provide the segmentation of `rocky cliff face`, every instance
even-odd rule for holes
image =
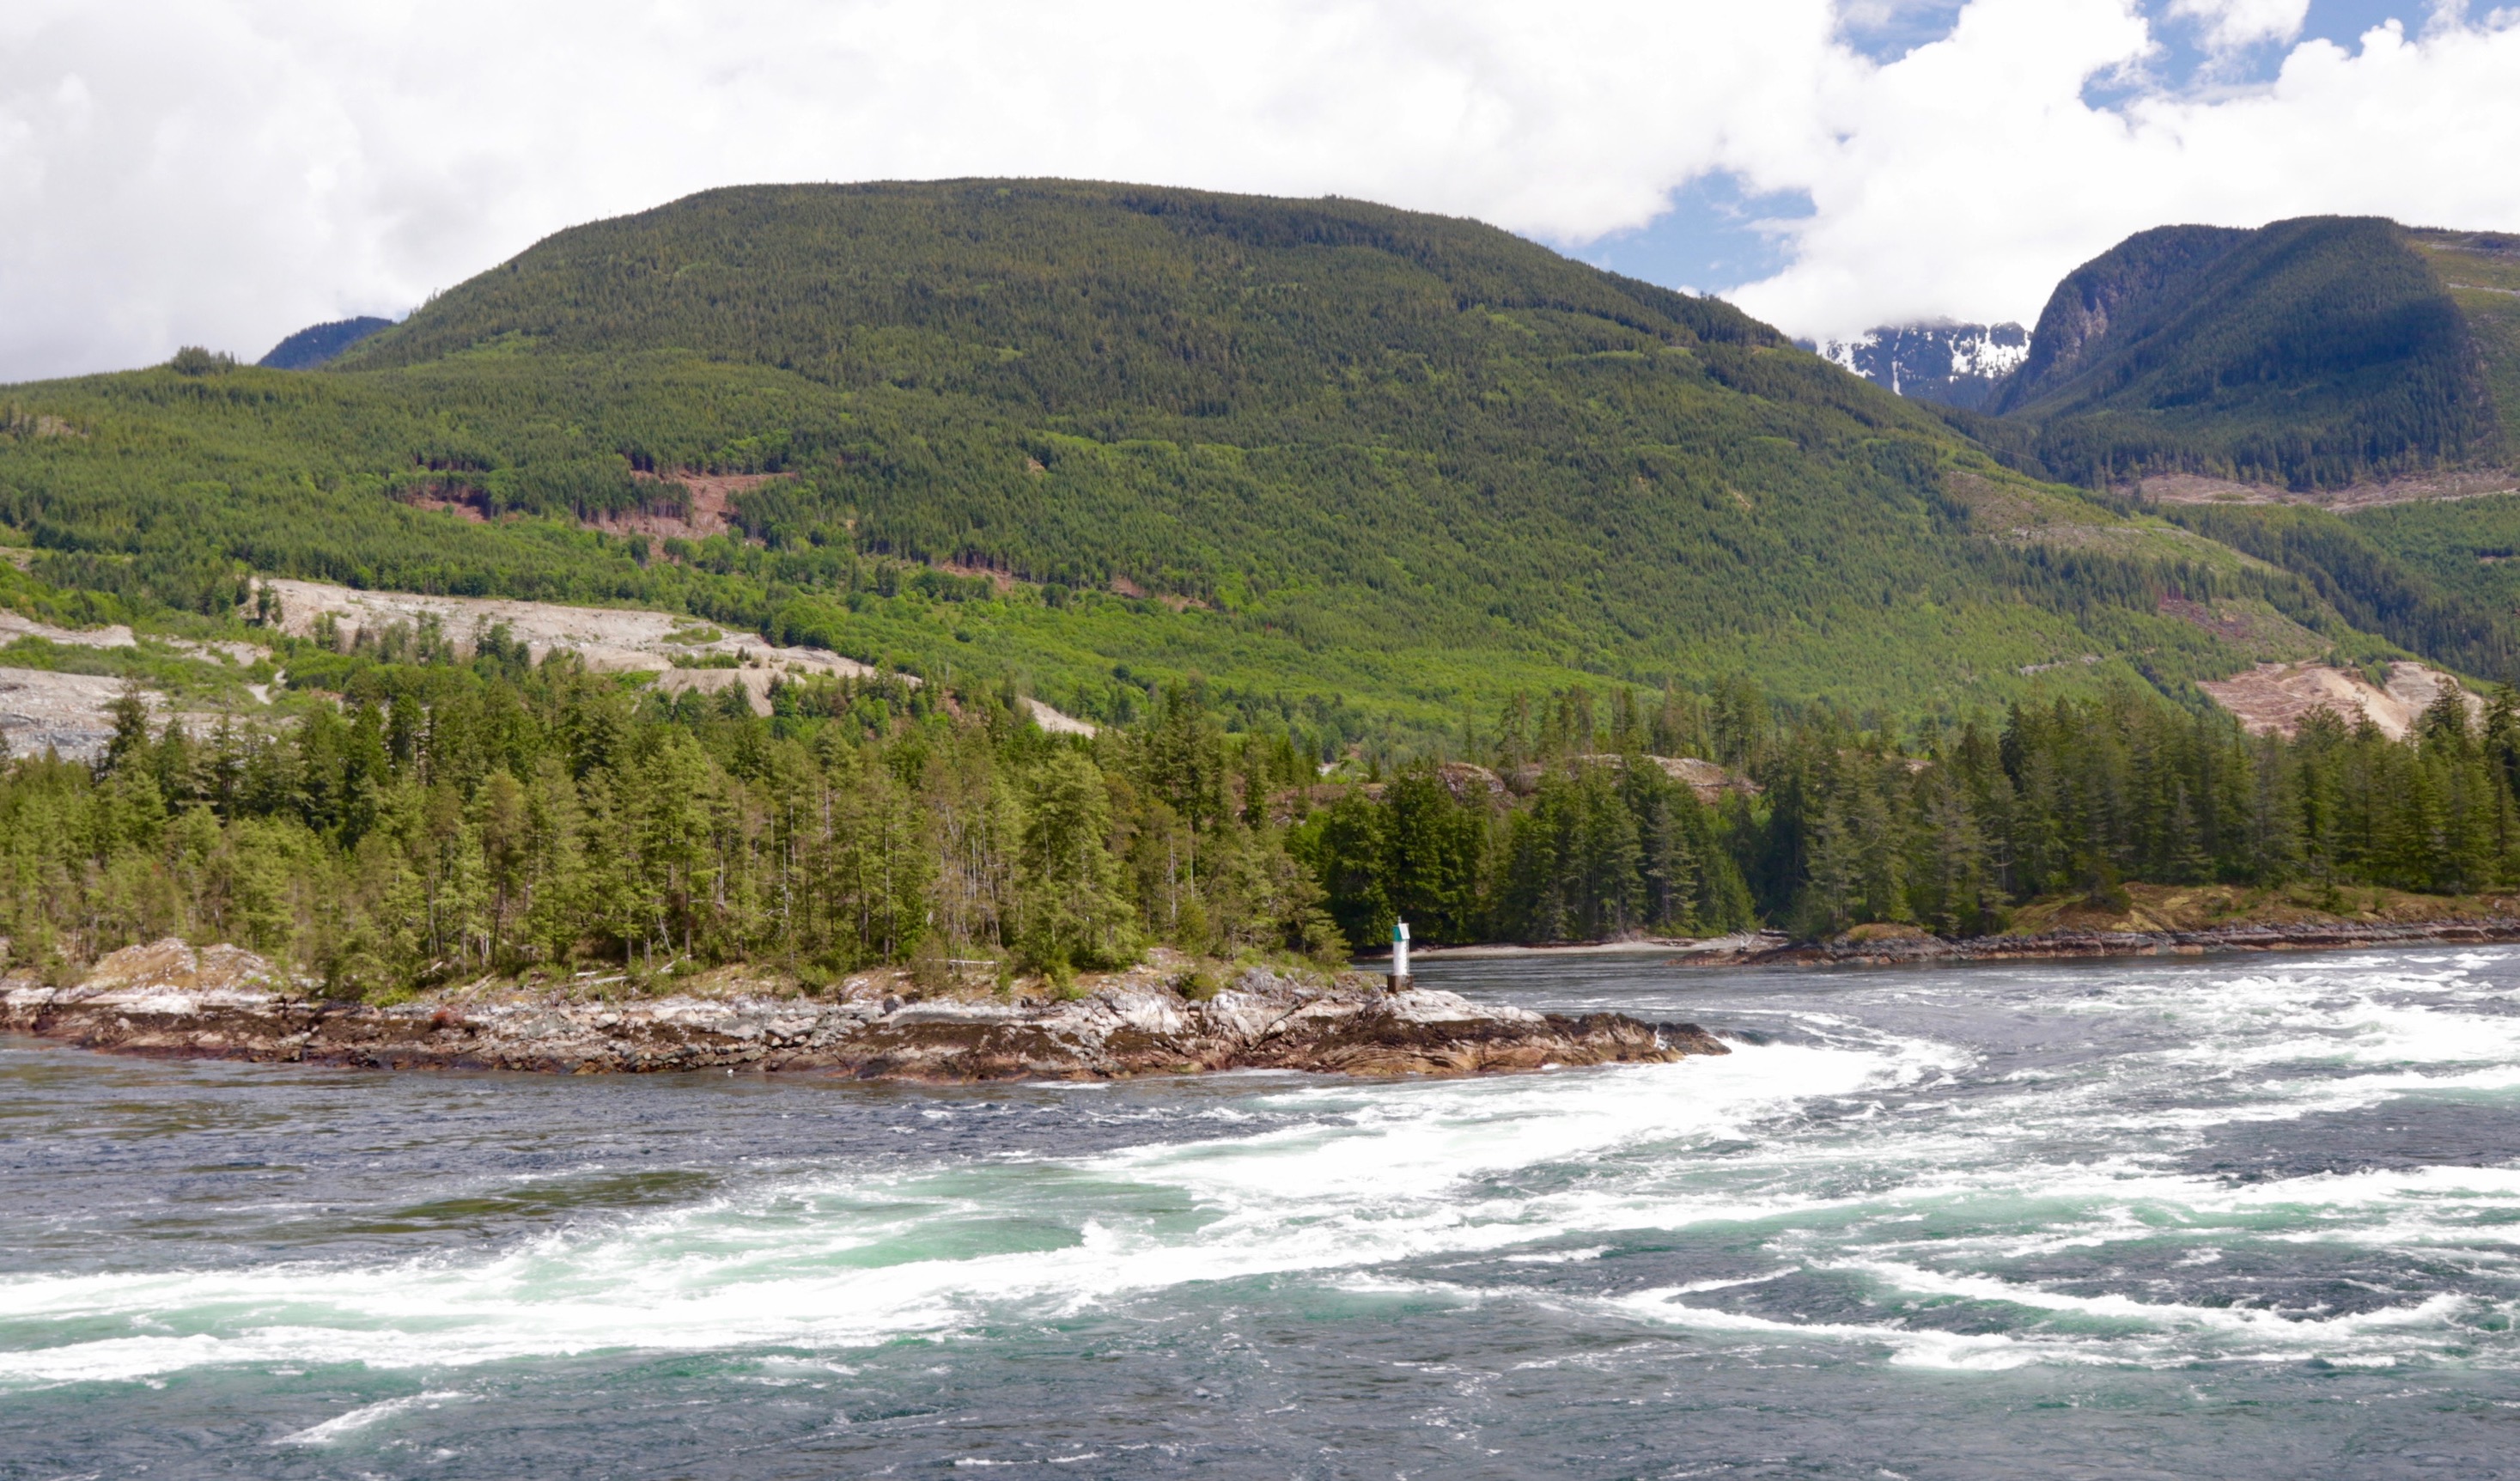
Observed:
[[[1238,1068],[1278,1068],[1370,1075],[1461,1074],[1622,1062],[1657,1062],[1727,1050],[1693,1025],[1649,1025],[1612,1013],[1568,1017],[1481,1005],[1439,990],[1382,991],[1378,980],[1349,973],[1325,986],[1251,968],[1204,1001],[1192,1001],[1155,978],[1124,976],[1080,999],[1046,1003],[962,1000],[909,1001],[892,994],[821,999],[788,997],[669,998],[609,1002],[550,998],[491,1003],[425,1002],[389,1007],[326,1003],[294,990],[259,959],[225,946],[198,952],[171,940],[113,954],[75,987],[59,988],[13,976],[0,1003],[0,1027],[116,1053],[313,1062],[388,1068],[483,1068],[574,1072],[739,1069],[944,1082],[1046,1078],[1102,1078]]]

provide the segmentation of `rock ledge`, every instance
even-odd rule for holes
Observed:
[[[194,949],[172,938],[110,955],[77,987],[52,988],[17,976],[0,983],[0,1027],[98,1050],[148,1055],[291,1061],[375,1067],[590,1072],[739,1069],[941,1082],[1047,1078],[1087,1079],[1268,1067],[1363,1075],[1454,1075],[1622,1062],[1660,1062],[1728,1050],[1694,1025],[1651,1025],[1612,1013],[1570,1017],[1475,1004],[1453,993],[1420,989],[1386,994],[1373,979],[1350,975],[1326,988],[1251,967],[1206,1001],[1192,1002],[1162,986],[1127,981],[1074,1000],[1042,1004],[951,1000],[666,997],[614,1002],[552,997],[488,1005],[427,1001],[382,1008],[314,999],[259,959],[230,946]]]

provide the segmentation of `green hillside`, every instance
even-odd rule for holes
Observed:
[[[2440,591],[2476,606],[2507,614],[2520,610],[2520,496],[2508,495],[2451,501],[2416,501],[2359,512],[2342,521],[2408,568],[2419,572]]]
[[[2353,624],[2460,673],[2498,683],[2520,679],[2520,627],[2507,595],[2500,601],[2458,568],[2466,522],[2459,514],[2479,504],[2507,505],[2513,500],[2488,500],[2444,504],[2411,503],[2346,516],[2309,506],[2204,504],[2165,507],[2165,514],[2185,528],[2295,573],[2317,590],[2323,603]],[[2513,521],[2507,510],[2498,523],[2508,541]]]
[[[2498,381],[2516,374],[2507,357],[2491,371],[2470,324],[2472,293],[2453,297],[2423,240],[2381,218],[2305,217],[2251,231],[2171,226],[2136,235],[2063,280],[2043,314],[2026,362],[1990,408],[2021,433],[2049,473],[2092,484],[2129,480],[2150,472],[2184,471],[2315,489],[2434,468],[2498,461],[2509,440],[2497,407]]]
[[[1508,696],[1587,680],[1700,688],[1747,672],[1783,696],[1947,713],[2039,690],[2221,675],[2254,655],[2164,609],[2165,597],[2282,608],[2310,644],[2370,649],[2301,582],[2200,537],[2010,473],[1937,418],[1798,350],[1728,306],[1605,274],[1486,226],[1342,201],[1295,202],[1064,181],[728,189],[562,233],[457,288],[319,372],[265,371],[192,351],[167,367],[0,389],[0,517],[39,550],[34,576],[137,604],[224,611],[252,570],[405,589],[665,606],[937,676],[1014,679],[1082,714],[1125,718],[1154,680],[1196,672],[1249,723],[1457,734]],[[590,515],[687,504],[683,471],[779,474],[737,498],[734,534],[669,542],[586,527]]]
[[[2413,247],[2427,259],[2464,318],[2479,357],[2486,386],[2496,408],[2502,448],[2506,456],[2520,455],[2520,235],[2415,228],[2408,234]]]

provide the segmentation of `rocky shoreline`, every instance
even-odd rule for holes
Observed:
[[[2408,921],[2257,923],[2149,931],[2068,929],[2020,935],[1947,939],[1921,933],[1768,946],[1720,959],[1737,965],[1879,965],[2151,956],[2200,956],[2218,952],[2306,951],[2432,944],[2484,944],[2520,942],[2520,918],[2493,917]]]
[[[2520,943],[2520,914],[2485,916],[2447,916],[2418,920],[2250,921],[2189,928],[2058,928],[2014,934],[1946,938],[1912,927],[1861,927],[1843,936],[1820,941],[1796,940],[1779,931],[1766,930],[1709,939],[1645,937],[1546,946],[1491,945],[1418,949],[1425,959],[1608,956],[1659,956],[1665,965],[1679,966],[1942,965],[1955,963],[2201,955],[2219,952],[2313,951],[2383,946]]]
[[[213,1057],[397,1069],[489,1069],[574,1073],[731,1070],[950,1083],[1035,1079],[1096,1079],[1266,1068],[1371,1076],[1486,1074],[1728,1054],[1722,1043],[1693,1024],[1650,1024],[1619,1014],[1549,1015],[1422,988],[1386,992],[1381,979],[1351,971],[1319,981],[1249,967],[1206,997],[1184,996],[1159,970],[1122,973],[1074,998],[1045,1001],[969,995],[922,998],[875,983],[828,997],[747,992],[609,999],[557,991],[473,999],[446,994],[390,1006],[328,1001],[283,979],[265,961],[230,946],[195,949],[172,939],[109,955],[72,987],[48,986],[22,972],[0,978],[0,1029],[94,1050],[164,1057]],[[1799,943],[1771,932],[1714,943],[1633,942],[1534,950],[1534,954],[1670,950],[1672,965],[1898,965],[2520,942],[2520,915],[2398,921],[2330,920],[2155,930],[2057,929],[2029,934],[1945,939],[1912,929]]]
[[[577,1073],[727,1070],[953,1083],[1029,1079],[1090,1079],[1263,1068],[1371,1076],[1476,1074],[1624,1062],[1663,1062],[1729,1051],[1693,1024],[1651,1025],[1614,1013],[1571,1017],[1478,1004],[1440,990],[1384,991],[1379,980],[1348,972],[1323,985],[1252,967],[1198,1002],[1156,980],[1125,978],[1074,999],[1039,1002],[946,997],[915,1002],[890,992],[820,998],[790,996],[669,997],[608,1001],[552,994],[491,1002],[423,1001],[386,1007],[323,1001],[277,980],[268,964],[230,946],[194,950],[172,940],[112,954],[74,987],[51,987],[17,976],[0,983],[0,1029],[123,1055],[280,1061],[398,1069],[492,1069]]]

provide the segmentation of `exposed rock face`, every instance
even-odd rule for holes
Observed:
[[[2472,723],[2482,721],[2486,706],[2481,696],[2465,692],[2454,677],[2414,661],[2391,662],[2385,688],[2374,686],[2359,672],[2315,662],[2264,663],[2221,681],[2202,681],[2196,686],[2236,717],[2251,733],[2295,737],[2302,722],[2316,711],[2326,710],[2351,729],[2367,717],[2388,740],[2403,740],[2446,691],[2459,694]]]
[[[284,1060],[396,1068],[488,1068],[583,1072],[739,1068],[944,1082],[1040,1078],[1101,1078],[1236,1068],[1279,1068],[1371,1075],[1460,1074],[1621,1062],[1657,1062],[1727,1050],[1693,1025],[1650,1025],[1610,1013],[1574,1018],[1484,1006],[1442,991],[1382,992],[1356,976],[1324,990],[1252,968],[1203,1003],[1156,986],[1123,985],[1072,1001],[1042,1005],[955,1001],[664,998],[625,1003],[543,1001],[478,1006],[423,1003],[386,1008],[323,1003],[288,989],[265,963],[228,947],[192,950],[172,939],[113,954],[77,987],[57,989],[10,978],[0,1025],[100,1050],[146,1055]]]
[[[1731,772],[1716,763],[1696,758],[1652,755],[1642,758],[1659,768],[1670,780],[1688,785],[1707,806],[1717,806],[1729,792],[1753,797],[1763,789],[1745,776]],[[1504,775],[1503,782],[1519,796],[1535,792],[1552,768],[1541,763],[1526,763]],[[1567,758],[1574,765],[1623,771],[1629,758],[1619,754],[1596,752]]]

